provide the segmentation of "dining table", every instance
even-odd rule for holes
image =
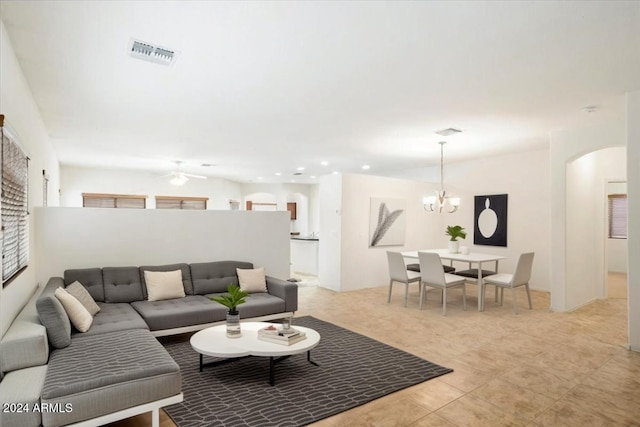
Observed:
[[[496,263],[493,271],[498,272],[498,264],[500,260],[505,259],[505,257],[500,255],[476,252],[470,252],[465,254],[461,253],[452,253],[447,249],[423,249],[425,250],[413,251],[407,251],[401,252],[404,258],[413,259],[418,259],[418,252],[424,252],[437,253],[442,260],[446,260],[452,262],[464,262],[468,264],[470,270],[473,265],[477,265],[478,275],[477,279],[478,289],[478,311],[484,311],[484,284],[482,274],[482,268],[483,264],[492,263]]]

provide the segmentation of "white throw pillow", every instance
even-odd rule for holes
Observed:
[[[92,324],[93,318],[87,309],[76,298],[61,287],[58,287],[54,293],[55,297],[60,301],[66,312],[71,322],[76,329],[81,332],[85,332],[88,331]]]
[[[149,271],[145,270],[144,275],[149,301],[156,301],[179,298],[185,297],[184,288],[182,278],[182,271],[180,270],[164,272],[162,271]]]
[[[65,290],[70,294],[76,298],[87,310],[93,317],[100,311],[100,307],[96,303],[86,288],[85,288],[80,282],[76,281],[66,287]]]
[[[253,269],[236,269],[239,281],[239,285],[242,290],[250,293],[267,292],[266,278],[265,273],[264,267]]]

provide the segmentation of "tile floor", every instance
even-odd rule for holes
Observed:
[[[391,303],[387,304],[387,287],[337,293],[315,286],[301,287],[298,316],[312,315],[374,338],[424,358],[454,369],[452,373],[400,391],[362,406],[315,423],[313,427],[362,426],[461,427],[466,426],[554,426],[640,426],[640,354],[627,351],[626,276],[613,274],[610,279],[609,299],[596,301],[572,313],[553,313],[548,311],[549,297],[548,293],[532,291],[534,310],[528,310],[524,290],[518,289],[520,314],[514,316],[508,289],[503,307],[496,305],[488,290],[485,312],[478,313],[476,286],[468,285],[469,311],[462,311],[460,290],[450,292],[446,318],[441,315],[439,291],[430,291],[423,311],[418,310],[418,286],[411,285],[408,308],[403,307],[403,285],[395,286]],[[151,425],[145,415],[114,424],[119,427]],[[162,427],[172,427],[173,423],[163,414]]]

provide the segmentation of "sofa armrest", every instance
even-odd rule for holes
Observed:
[[[297,284],[280,279],[268,276],[266,276],[267,289],[269,294],[279,297],[285,301],[285,312],[295,312],[298,307],[298,286]]]

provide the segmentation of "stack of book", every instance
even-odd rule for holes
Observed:
[[[297,330],[292,327],[285,331],[281,327],[279,328],[274,325],[272,325],[258,330],[258,339],[264,341],[271,342],[283,345],[291,345],[306,339],[306,335],[304,332]]]

